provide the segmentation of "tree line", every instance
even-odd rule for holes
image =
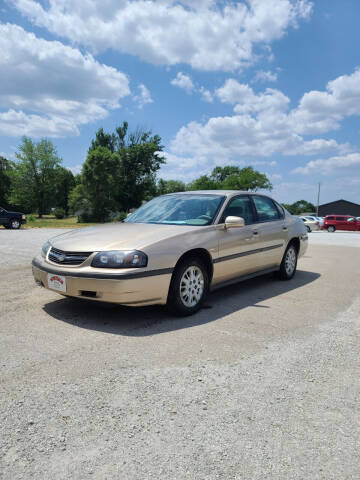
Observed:
[[[62,166],[62,162],[53,143],[45,138],[37,142],[27,137],[23,137],[16,154],[16,161],[12,161],[0,156],[0,206],[19,210],[25,213],[35,212],[41,217],[54,209],[57,216],[61,217],[76,214],[80,221],[104,222],[113,219],[123,219],[130,210],[138,207],[144,202],[158,195],[189,190],[209,190],[228,189],[256,191],[260,189],[271,190],[273,186],[266,175],[254,169],[250,166],[242,168],[235,166],[216,166],[209,175],[203,175],[187,184],[178,180],[157,179],[157,172],[165,162],[160,136],[140,128],[130,131],[125,120],[113,133],[107,133],[100,127],[90,145],[80,174],[76,175]],[[285,205],[292,214],[292,205]],[[303,205],[308,202],[300,201]]]

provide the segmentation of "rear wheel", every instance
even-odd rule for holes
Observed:
[[[183,260],[176,268],[174,272],[169,291],[167,305],[171,312],[179,316],[187,316],[197,312],[201,307],[208,292],[209,284],[209,278],[207,270],[203,262],[195,257],[190,257]]]
[[[9,228],[12,229],[19,229],[21,225],[20,221],[17,219],[11,219],[9,223]]]
[[[287,248],[285,252],[280,266],[279,273],[279,278],[282,280],[290,280],[295,274],[297,266],[298,252],[296,247],[294,243],[291,243]]]
[[[307,232],[310,233],[311,232],[311,228],[307,225],[306,226]]]
[[[327,228],[328,232],[332,233],[335,232],[335,227],[331,225],[332,226],[328,226]]]

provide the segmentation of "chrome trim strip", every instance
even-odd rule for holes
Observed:
[[[283,247],[283,245],[281,244],[277,244],[272,246],[264,247],[257,249],[251,250],[230,255],[221,257],[218,258],[213,260],[213,263],[216,263],[231,260],[235,258],[246,256],[266,251]]]

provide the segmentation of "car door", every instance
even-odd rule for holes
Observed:
[[[260,260],[259,239],[255,211],[252,203],[248,195],[240,195],[230,199],[223,213],[219,222],[220,226],[224,224],[226,217],[231,216],[243,217],[246,226],[226,229],[222,228],[218,229],[219,253],[218,257],[214,262],[214,284],[225,281],[254,272],[259,270]]]
[[[6,223],[7,221],[6,213],[7,213],[4,209],[0,207],[0,225]]]
[[[355,231],[357,229],[356,224],[356,219],[353,217],[349,217],[346,219],[347,229],[349,231]]]
[[[339,230],[347,230],[348,228],[346,220],[346,218],[342,216],[337,216],[336,219],[336,229]]]
[[[258,231],[259,241],[259,246],[262,250],[261,257],[261,268],[264,269],[276,266],[280,264],[282,259],[283,254],[288,241],[288,230],[285,221],[284,213],[280,206],[277,206],[271,198],[260,195],[250,195],[255,207],[258,222],[256,226]]]

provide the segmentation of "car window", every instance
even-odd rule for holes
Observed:
[[[256,209],[258,216],[258,221],[263,222],[277,220],[279,219],[280,215],[273,202],[270,198],[266,197],[258,196],[252,196]]]
[[[275,201],[273,202],[278,210],[279,213],[281,218],[283,218],[285,215],[285,209],[279,204]]]
[[[245,222],[245,225],[253,224],[255,221],[255,217],[251,202],[248,196],[243,196],[237,197],[231,200],[228,205],[227,205],[221,218],[220,223],[224,223],[227,216],[235,216],[244,218]]]
[[[327,220],[334,220],[334,217],[333,216],[329,216],[328,218],[327,216]]]
[[[345,217],[336,217],[336,220],[339,221],[344,221],[345,219]]]
[[[356,219],[353,217],[351,217],[347,219],[348,222],[352,222]]]
[[[160,196],[153,199],[142,206],[123,221],[126,223],[156,223],[163,224],[186,225],[202,226],[211,224],[226,197],[220,195],[202,194],[183,194],[179,193]]]

